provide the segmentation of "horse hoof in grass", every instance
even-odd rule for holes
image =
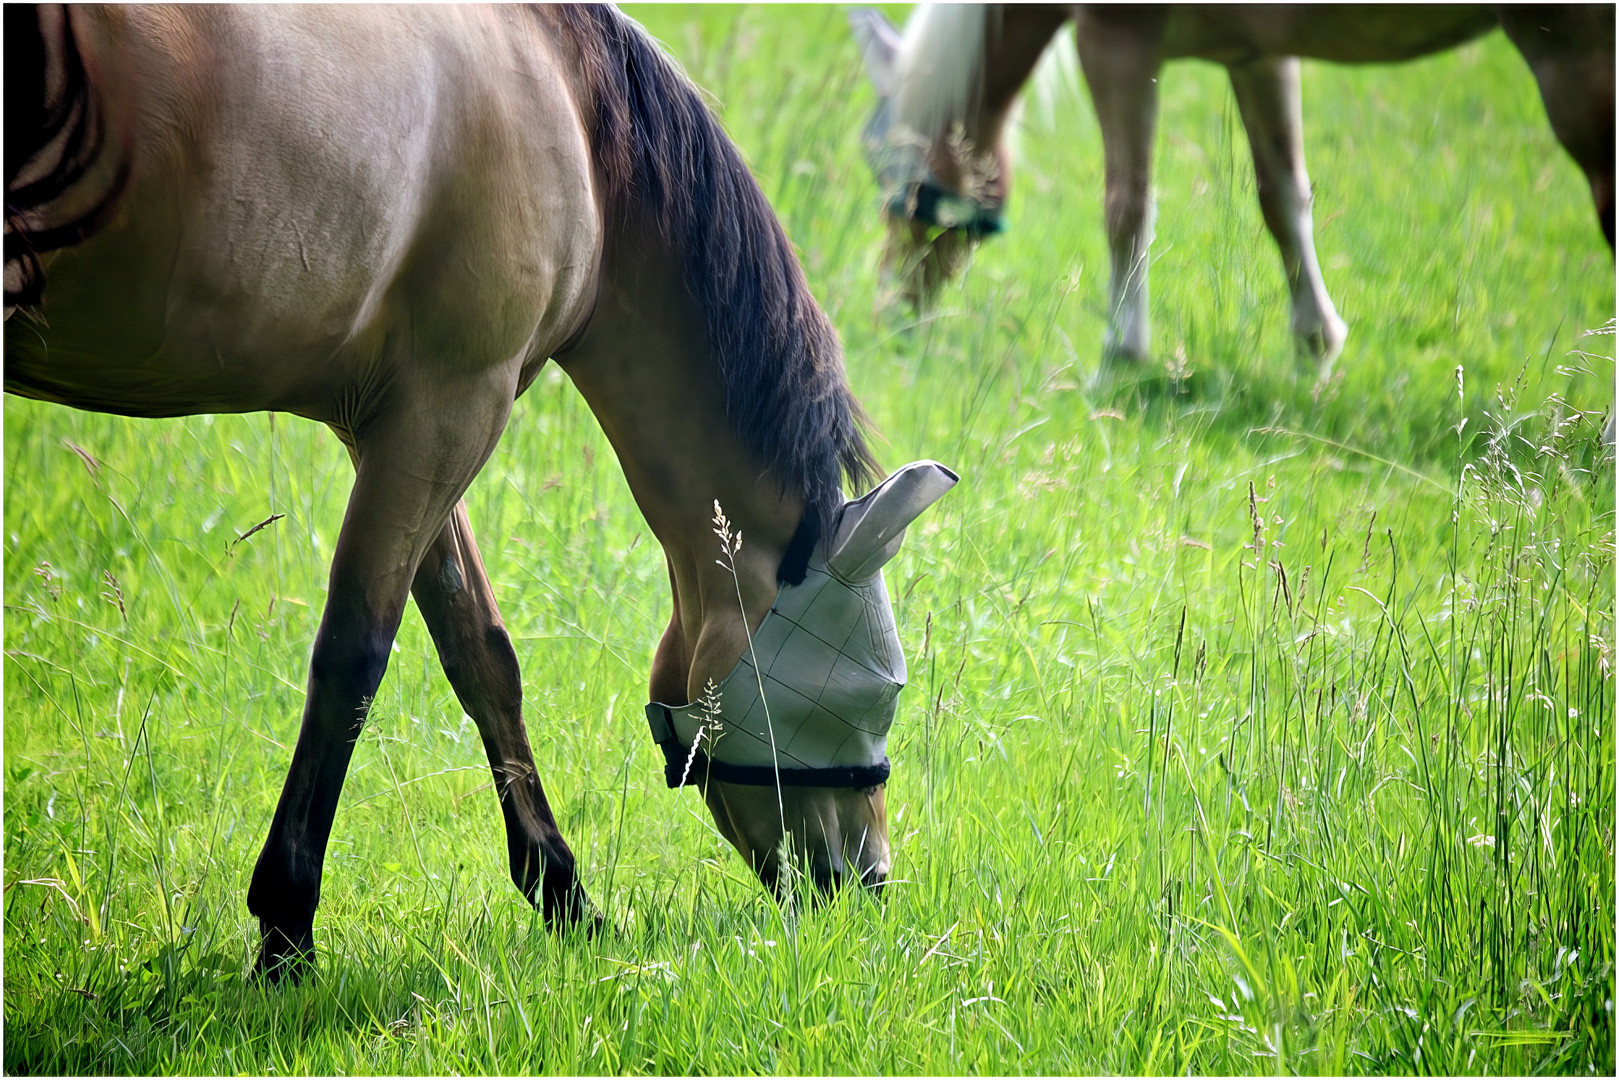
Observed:
[[[313,972],[315,951],[312,927],[292,930],[261,924],[262,936],[260,955],[254,970],[255,978],[273,986],[286,982],[295,985],[301,984]]]
[[[1334,313],[1329,317],[1302,328],[1295,326],[1294,331],[1297,355],[1302,363],[1314,362],[1323,376],[1330,373],[1341,353],[1347,337],[1348,325]]]

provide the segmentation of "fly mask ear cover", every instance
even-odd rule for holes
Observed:
[[[906,526],[957,482],[957,475],[934,461],[919,461],[903,467],[863,498],[844,504],[830,537],[816,546],[801,584],[781,584],[775,603],[752,638],[752,648],[719,686],[717,715],[699,702],[677,707],[653,702],[646,709],[653,738],[665,752],[667,785],[675,788],[696,777],[746,784],[866,788],[887,780],[886,737],[908,672],[880,568],[898,552]]]

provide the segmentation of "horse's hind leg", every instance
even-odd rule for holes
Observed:
[[[578,880],[574,858],[557,828],[533,760],[524,725],[518,660],[500,615],[463,505],[457,506],[420,563],[411,591],[438,649],[440,660],[462,706],[478,725],[494,777],[506,829],[512,878],[520,890],[553,923],[580,921],[591,910]]]
[[[1525,58],[1535,77],[1555,135],[1587,176],[1603,234],[1612,249],[1615,243],[1615,48],[1614,11],[1612,5],[1512,5],[1498,11],[1503,28]]]
[[[1147,359],[1150,349],[1150,327],[1148,307],[1148,254],[1153,235],[1151,161],[1157,110],[1156,80],[1161,66],[1158,51],[1159,15],[1144,9],[1103,9],[1086,7],[1076,15],[1078,52],[1102,133],[1105,162],[1105,217],[1111,264],[1109,314],[1104,340],[1104,360],[1133,362]]]
[[[338,800],[355,744],[386,666],[409,588],[423,554],[493,446],[509,412],[511,398],[487,400],[478,408],[461,393],[412,394],[417,410],[395,409],[369,423],[352,449],[358,470],[331,567],[328,596],[312,655],[305,708],[292,761],[248,894],[248,908],[260,921],[262,940],[258,971],[272,980],[299,974],[313,953],[312,922],[319,900],[324,856]]]
[[[1348,329],[1339,316],[1323,282],[1313,243],[1312,196],[1304,159],[1298,58],[1264,57],[1229,68],[1230,79],[1250,142],[1262,214],[1281,254],[1291,296],[1293,333],[1301,349],[1327,364],[1337,358]]]

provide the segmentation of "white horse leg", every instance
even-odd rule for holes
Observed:
[[[1337,358],[1347,333],[1347,326],[1339,316],[1323,282],[1313,243],[1312,196],[1304,159],[1298,58],[1266,57],[1229,68],[1230,78],[1250,143],[1262,213],[1280,251],[1291,294],[1293,333],[1301,349],[1327,364]]]
[[[1136,26],[1106,22],[1089,11],[1081,11],[1077,36],[1078,52],[1101,129],[1105,160],[1105,215],[1111,266],[1108,326],[1104,338],[1104,360],[1140,363],[1150,355],[1150,326],[1148,308],[1148,254],[1153,235],[1154,210],[1151,189],[1151,160],[1157,108],[1156,78],[1160,67],[1155,34],[1140,32]]]

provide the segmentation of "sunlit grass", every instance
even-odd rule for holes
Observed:
[[[668,793],[641,714],[648,664],[669,605],[664,565],[590,413],[555,372],[533,386],[468,503],[521,660],[534,754],[593,897],[621,932],[594,941],[551,935],[509,884],[498,811],[475,728],[460,712],[418,619],[409,615],[343,793],[317,921],[320,976],[310,987],[267,992],[245,977],[256,943],[243,898],[290,753],[350,465],[328,432],[287,416],[133,422],[5,401],[5,1066],[8,1071],[205,1073],[992,1072],[1613,1073],[1614,460],[1595,434],[1613,399],[1613,338],[1614,274],[1581,178],[1552,139],[1524,64],[1499,35],[1445,57],[1395,68],[1304,70],[1321,261],[1352,334],[1332,382],[1293,362],[1279,262],[1261,226],[1231,94],[1213,66],[1176,64],[1163,77],[1153,318],[1158,352],[1187,377],[1094,381],[1106,290],[1099,140],[1085,100],[1029,115],[1009,233],[986,247],[936,318],[911,326],[872,317],[878,226],[854,136],[871,100],[838,8],[637,10],[719,103],[844,337],[852,382],[885,437],[885,464],[932,456],[961,471],[964,482],[918,522],[887,575],[912,673],[891,742],[894,881],[884,896],[783,910],[766,898],[691,795]]]

